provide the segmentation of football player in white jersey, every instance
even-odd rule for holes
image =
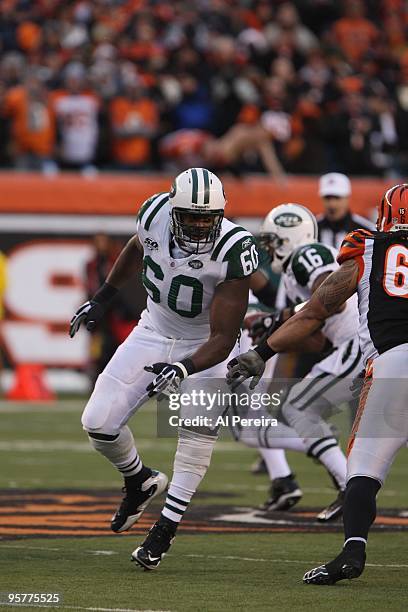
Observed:
[[[331,585],[340,580],[359,577],[364,570],[366,557],[365,552],[369,530],[376,517],[376,496],[386,477],[398,450],[406,446],[408,435],[407,407],[408,403],[408,300],[408,276],[407,272],[408,250],[408,184],[401,184],[388,189],[378,207],[377,231],[355,230],[345,237],[338,257],[339,267],[320,285],[306,305],[255,349],[234,359],[230,365],[229,378],[236,382],[252,377],[260,378],[265,368],[265,362],[277,353],[291,350],[321,327],[331,317],[340,310],[351,296],[358,295],[359,320],[359,335],[366,365],[364,382],[357,414],[349,442],[347,465],[347,484],[343,516],[345,541],[341,552],[334,560],[304,573],[303,582],[319,585]]]
[[[258,267],[258,254],[252,234],[224,218],[225,196],[222,183],[217,176],[203,168],[192,168],[175,177],[170,193],[155,194],[145,202],[138,213],[136,234],[123,249],[101,289],[77,311],[71,322],[70,335],[74,336],[83,321],[91,330],[103,315],[111,299],[127,279],[141,270],[144,285],[148,294],[147,307],[142,314],[139,323],[120,347],[98,379],[82,416],[83,427],[88,433],[91,444],[115,466],[125,478],[124,498],[111,523],[113,532],[126,531],[138,520],[152,499],[166,489],[167,476],[144,465],[137,451],[132,433],[126,423],[150,397],[186,385],[185,378],[224,378],[227,359],[236,344],[241,324],[247,308],[250,276]],[[177,526],[208,468],[217,435],[217,428],[183,426],[179,428],[173,475],[161,516],[152,528],[143,544],[134,551],[132,559],[147,569],[155,569],[174,538]]]
[[[357,299],[354,295],[341,311],[332,315],[321,329],[296,349],[324,352],[325,345],[330,344],[332,348],[311,370],[307,376],[291,388],[281,408],[282,415],[289,427],[280,422],[277,427],[265,426],[256,432],[246,429],[242,430],[240,439],[249,446],[265,446],[269,448],[282,448],[303,451],[324,465],[331,477],[338,491],[337,499],[318,514],[318,521],[332,520],[341,514],[346,482],[346,459],[333,433],[332,427],[325,419],[331,410],[352,399],[349,381],[362,370],[362,355],[357,335],[358,327]],[[299,308],[307,301],[332,271],[338,268],[335,249],[317,242],[317,224],[314,215],[306,208],[298,204],[284,204],[274,208],[265,218],[261,231],[261,240],[271,255],[273,271],[282,273],[286,294],[292,303],[292,308],[284,310],[278,324]]]

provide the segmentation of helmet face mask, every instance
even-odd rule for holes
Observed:
[[[170,215],[170,229],[180,249],[190,254],[209,253],[220,235],[226,201],[222,183],[216,175],[204,168],[191,168],[175,177],[169,196],[169,202],[171,206]]]
[[[308,209],[301,205],[289,203],[280,205],[271,210],[262,224],[260,236],[260,244],[267,251],[271,258],[271,267],[274,272],[281,273],[284,264],[296,248],[303,245],[317,241],[317,223],[315,217]]]
[[[221,232],[221,227],[224,214],[224,210],[218,210],[206,212],[194,211],[188,211],[184,209],[177,208],[173,208],[171,212],[171,230],[178,245],[182,250],[190,254],[201,254],[210,252]]]

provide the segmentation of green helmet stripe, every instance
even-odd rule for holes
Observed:
[[[211,260],[216,260],[221,250],[227,241],[235,234],[239,232],[246,231],[241,227],[235,227],[224,235],[220,240],[214,250],[211,256]]]
[[[165,204],[167,203],[169,198],[167,193],[163,198],[154,208],[148,217],[144,226],[145,230],[149,230],[151,224],[153,220],[156,215],[164,205]]]
[[[192,203],[198,204],[198,177],[197,170],[194,168],[191,169],[192,181]]]
[[[210,193],[210,187],[209,174],[208,170],[204,169],[203,168],[204,182],[204,199],[203,203],[204,205],[209,203]]]

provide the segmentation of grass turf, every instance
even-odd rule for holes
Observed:
[[[382,567],[368,567],[361,579],[331,587],[304,586],[300,581],[304,571],[333,557],[339,550],[342,536],[333,534],[201,534],[194,536],[180,534],[158,572],[147,573],[130,565],[129,554],[140,541],[140,537],[45,539],[9,541],[0,542],[0,590],[62,591],[65,603],[58,609],[85,608],[171,610],[312,610],[328,612],[345,607],[349,610],[371,610],[374,605],[380,610],[403,610],[407,608],[406,586],[408,575],[408,563],[406,559],[408,533],[376,533],[371,535],[368,562]],[[62,402],[54,406],[36,407],[0,405],[2,424],[0,435],[0,488],[68,488],[88,489],[120,487],[120,482],[114,470],[90,449],[79,422],[81,402]],[[215,452],[210,470],[200,490],[215,493],[204,502],[255,506],[265,499],[268,483],[265,477],[252,477],[248,471],[255,454],[236,444],[226,434]],[[155,412],[148,406],[131,422],[145,462],[171,473],[175,439],[157,439],[155,432]],[[299,454],[289,453],[288,457],[304,492],[303,505],[320,507],[333,499],[334,493],[322,468]],[[379,499],[379,506],[408,508],[406,457],[408,451],[402,450]],[[217,497],[216,492],[233,494],[230,501],[221,495]],[[199,497],[193,503],[200,504]]]

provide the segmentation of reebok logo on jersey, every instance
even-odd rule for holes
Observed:
[[[203,262],[199,260],[193,260],[188,263],[188,264],[191,268],[195,269],[199,269],[203,267]]]
[[[148,236],[144,241],[144,243],[148,249],[153,250],[158,250],[158,243],[150,238]]]
[[[244,249],[251,245],[252,239],[250,238],[248,238],[242,242],[242,249]]]
[[[301,224],[302,220],[300,216],[294,213],[282,213],[276,217],[275,222],[276,225],[287,228],[290,227],[295,227]]]

